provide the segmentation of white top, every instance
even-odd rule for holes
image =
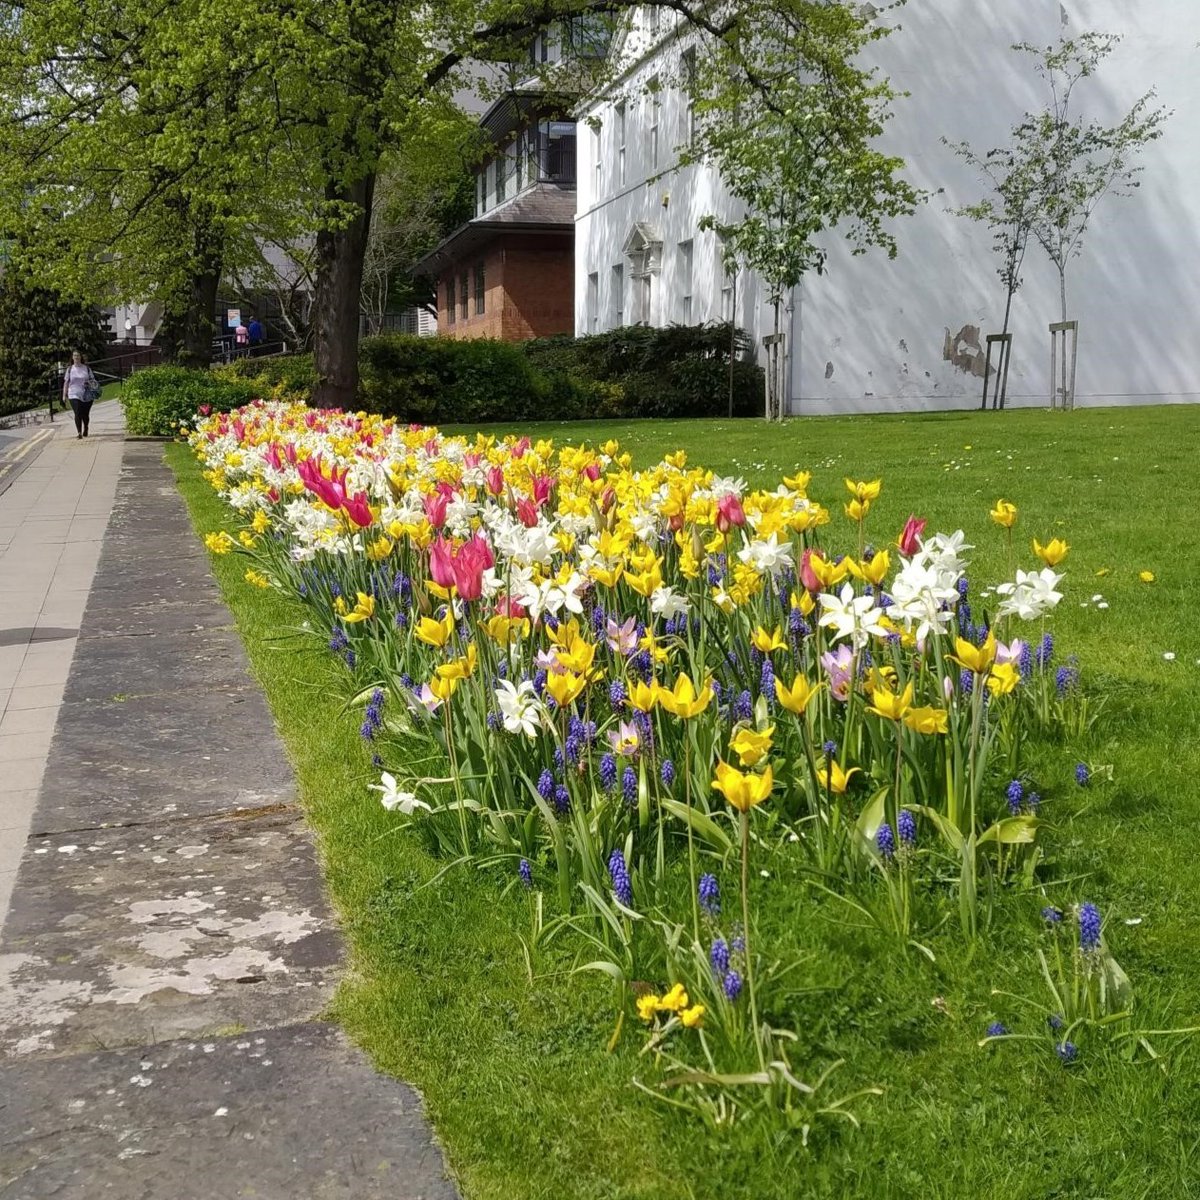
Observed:
[[[91,368],[85,364],[73,364],[68,367],[64,378],[64,382],[68,399],[83,400],[87,385],[92,376]]]

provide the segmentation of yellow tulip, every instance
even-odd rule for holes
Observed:
[[[355,605],[352,611],[348,612],[345,616],[346,623],[357,623],[367,620],[374,615],[375,607],[375,601],[373,597],[361,592],[357,592]]]
[[[585,675],[591,667],[595,656],[596,648],[595,644],[580,639],[573,642],[569,649],[559,648],[556,652],[556,657],[560,666],[569,671]]]
[[[712,787],[723,794],[728,802],[741,813],[746,813],[769,796],[773,787],[773,773],[769,765],[761,775],[743,772],[719,759],[716,769],[716,776],[712,782]]]
[[[386,559],[391,553],[394,547],[394,542],[388,538],[380,537],[371,542],[367,547],[366,552],[369,559],[376,562]]]
[[[877,499],[881,492],[881,479],[870,481],[854,481],[847,477],[844,481],[848,491],[855,500],[868,503]]]
[[[849,556],[844,560],[852,574],[860,580],[878,586],[882,583],[890,568],[890,556],[886,550],[880,550],[868,561],[858,563]]]
[[[1010,530],[1016,522],[1018,510],[1016,506],[1007,500],[1000,499],[989,513],[990,517],[997,525]]]
[[[956,654],[948,655],[949,660],[956,662],[964,668],[980,675],[985,674],[991,667],[996,657],[996,642],[993,634],[990,630],[981,646],[977,647],[970,642],[958,636],[955,641]]]
[[[815,607],[816,603],[811,594],[805,588],[798,591],[793,591],[791,597],[791,607],[800,611],[802,616],[806,617],[810,615]]]
[[[879,689],[873,689],[871,694],[873,702],[866,710],[889,720],[898,721],[902,719],[912,706],[913,686],[910,682],[905,688],[900,697],[887,690]]]
[[[448,702],[454,693],[459,683],[459,678],[455,676],[444,677],[435,673],[434,678],[429,681],[429,690],[439,701]]]
[[[868,514],[870,506],[870,501],[866,500],[861,501],[857,499],[853,499],[844,505],[844,510],[848,518],[854,521],[859,522],[863,521]]]
[[[787,644],[781,635],[781,626],[777,625],[770,633],[762,625],[755,629],[750,637],[754,647],[764,654],[769,654],[776,649],[786,649]]]
[[[478,652],[476,645],[473,641],[467,648],[466,656],[451,661],[436,668],[436,675],[442,679],[456,678],[454,679],[470,677],[476,669]]]
[[[634,709],[644,712],[650,712],[658,702],[664,689],[655,681],[647,682],[639,680],[631,686],[629,693],[629,702]]]
[[[1048,566],[1052,568],[1064,559],[1069,549],[1069,544],[1056,537],[1044,546],[1035,538],[1032,542],[1033,552]]]
[[[436,648],[443,648],[453,634],[454,628],[454,618],[452,610],[448,609],[443,619],[439,621],[425,616],[417,623],[414,632],[417,639]]]
[[[826,685],[823,681],[813,687],[805,675],[797,673],[790,687],[785,687],[780,679],[775,679],[775,690],[778,701],[785,709],[799,716],[803,715],[810,702]]]
[[[783,482],[788,488],[797,493],[802,497],[806,495],[807,489],[811,481],[811,472],[807,471],[799,471],[796,475],[789,477],[784,475]]]
[[[914,707],[904,716],[904,723],[915,732],[926,735],[946,734],[948,730],[948,712],[943,709],[932,707]]]
[[[736,753],[743,767],[752,767],[762,760],[771,747],[775,726],[770,726],[766,730],[758,731],[748,728],[739,729],[730,742],[730,749]]]
[[[586,676],[570,672],[552,672],[547,676],[546,689],[561,709],[565,708],[575,700],[583,691],[587,681]]]
[[[670,691],[664,688],[659,689],[659,701],[668,712],[683,719],[690,719],[705,710],[713,698],[713,691],[710,682],[706,680],[698,693],[689,675],[681,672]]]
[[[815,551],[809,557],[808,564],[824,590],[831,590],[845,579],[849,571],[848,559],[844,558],[839,562],[835,563],[824,558]]]
[[[835,795],[843,795],[847,791],[850,778],[856,773],[861,773],[861,768],[853,767],[845,771],[836,760],[830,759],[826,764],[823,760],[818,766],[818,778],[823,785]]]
[[[869,691],[879,690],[889,692],[895,692],[898,679],[897,673],[893,667],[886,664],[880,667],[871,667],[867,675],[864,690]]]
[[[1012,663],[1002,663],[993,666],[987,680],[987,686],[993,695],[999,696],[1011,693],[1017,686],[1020,680],[1018,668]]]
[[[602,567],[597,563],[588,568],[588,575],[591,579],[605,587],[614,588],[624,572],[624,565],[619,563],[613,567]]]

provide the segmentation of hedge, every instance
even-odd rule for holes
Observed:
[[[218,378],[251,382],[262,397],[309,402],[318,379],[312,353],[298,354],[279,354],[261,358],[249,357],[236,359],[230,363],[211,369]]]
[[[170,436],[178,433],[181,424],[190,424],[199,410],[206,406],[212,410],[223,411],[238,407],[257,397],[261,390],[250,381],[219,377],[214,371],[162,366],[136,371],[124,384],[121,391],[121,401],[125,411],[126,433],[137,436]]]

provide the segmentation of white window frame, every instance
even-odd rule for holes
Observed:
[[[659,139],[661,116],[661,102],[658,76],[649,80],[647,101],[649,108],[647,118],[648,133],[650,148],[650,165],[652,170],[657,170],[659,163]]]
[[[677,305],[679,323],[687,325],[692,323],[693,292],[694,286],[694,239],[688,239],[677,244],[677,251],[679,259],[677,274],[680,288]]]
[[[626,149],[627,127],[627,110],[625,101],[621,101],[615,105],[615,135],[617,162],[617,187],[624,187],[626,182]]]
[[[689,147],[694,145],[696,128],[694,93],[696,70],[696,50],[694,46],[685,49],[681,56],[683,67],[684,81],[686,89],[685,96],[684,125],[684,142]]]
[[[587,333],[594,334],[598,332],[599,324],[599,272],[590,272],[587,277],[586,288],[587,288],[586,309]]]
[[[614,263],[611,269],[611,284],[612,288],[611,303],[613,318],[613,328],[619,328],[624,325],[625,307],[625,272],[624,263]]]

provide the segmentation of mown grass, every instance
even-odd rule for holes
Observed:
[[[420,1087],[464,1194],[471,1199],[850,1196],[1183,1197],[1200,1193],[1195,1110],[1200,1096],[1200,1048],[1194,1040],[1153,1039],[1164,1059],[1132,1062],[1094,1040],[1074,1069],[1025,1043],[976,1047],[990,1016],[1021,1024],[1016,1010],[991,996],[993,987],[1035,996],[1040,895],[1013,891],[996,898],[990,927],[966,947],[953,920],[926,939],[937,956],[933,964],[847,922],[846,910],[802,887],[794,863],[780,853],[755,887],[760,945],[784,960],[799,957],[802,993],[770,1016],[801,1034],[797,1063],[818,1067],[844,1057],[830,1095],[877,1083],[885,1096],[858,1105],[863,1131],[821,1129],[807,1152],[748,1127],[718,1134],[656,1104],[629,1084],[641,1067],[634,1035],[606,1054],[614,1017],[610,990],[590,977],[552,976],[529,983],[518,937],[529,923],[526,897],[492,875],[435,861],[375,803],[355,718],[342,712],[348,675],[292,633],[304,611],[242,582],[243,560],[214,559],[214,569],[291,754],[351,948],[352,966],[332,1013],[381,1066]],[[713,469],[765,484],[800,466],[814,470],[811,493],[839,512],[842,475],[885,479],[869,525],[881,543],[892,538],[911,511],[929,517],[931,529],[965,528],[975,543],[974,586],[1003,577],[1005,544],[986,511],[1001,495],[1020,505],[1017,551],[1027,567],[1030,536],[1068,538],[1067,595],[1054,622],[1060,653],[1078,653],[1089,693],[1106,707],[1086,746],[1045,748],[1035,771],[1050,826],[1043,878],[1055,902],[1092,898],[1108,916],[1107,939],[1136,987],[1138,1024],[1148,1028],[1200,1024],[1200,973],[1195,954],[1200,917],[1200,632],[1194,619],[1200,551],[1195,458],[1200,412],[1185,408],[811,419],[771,429],[757,422],[657,422],[526,427],[529,434],[595,442],[618,436],[640,463],[681,446]],[[181,445],[167,450],[199,531],[222,527],[228,517]],[[1076,760],[1113,765],[1114,781],[1081,791],[1071,779]]]

